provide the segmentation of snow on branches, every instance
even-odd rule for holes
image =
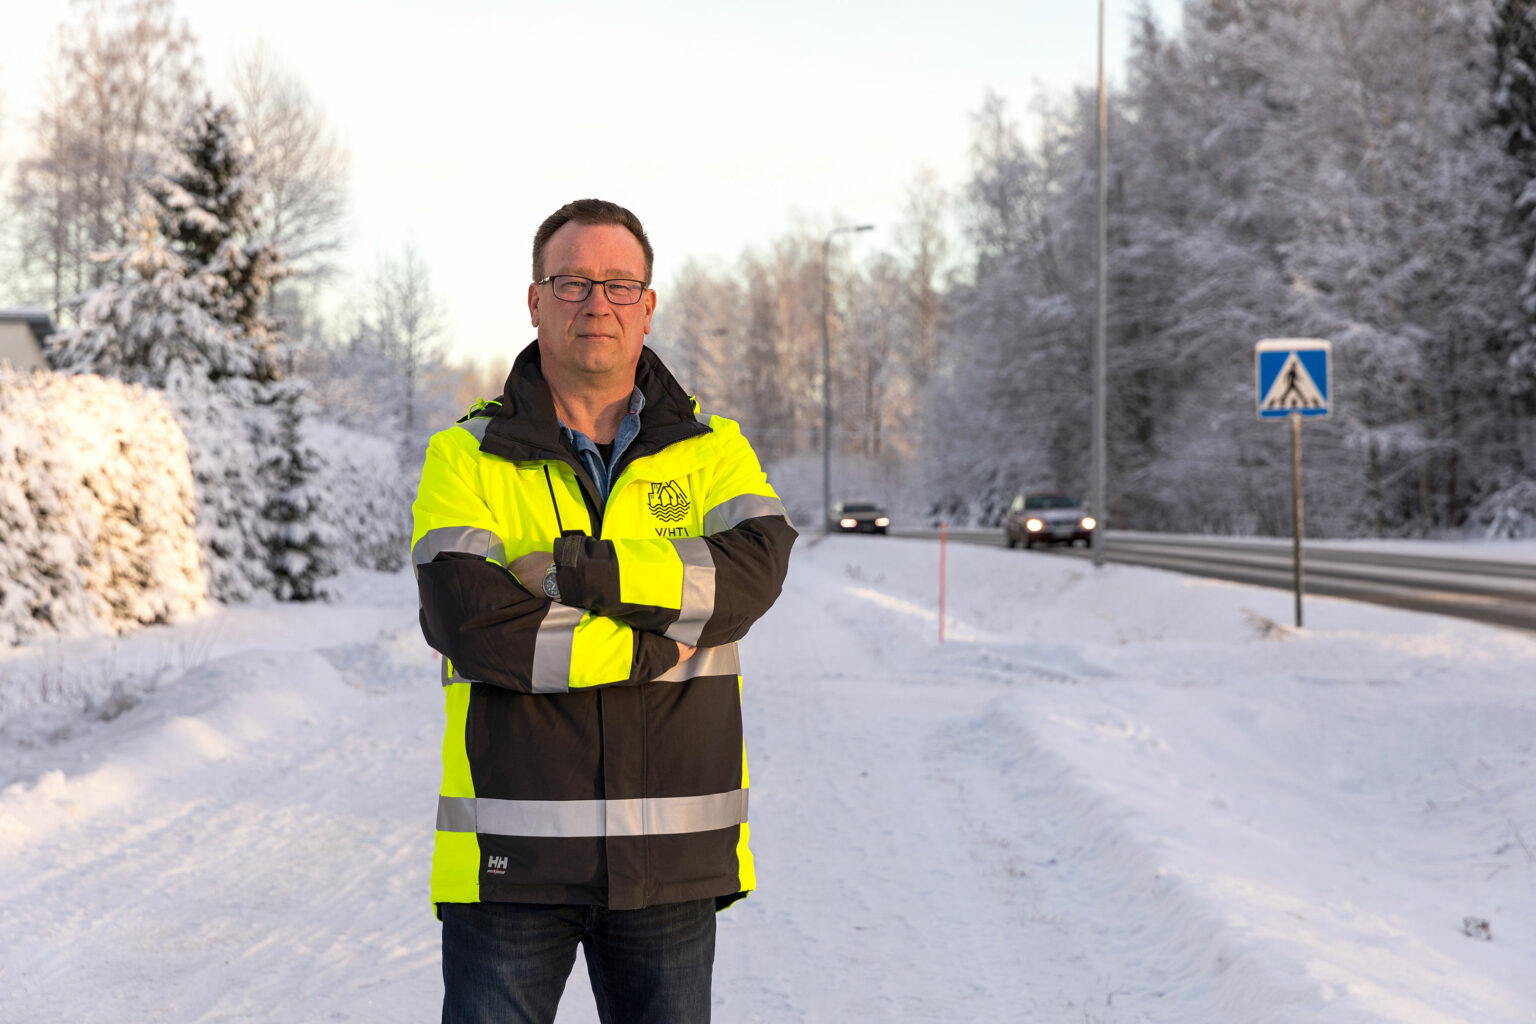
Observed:
[[[210,593],[219,600],[244,600],[261,591],[299,601],[324,594],[317,581],[336,572],[322,536],[304,525],[314,502],[301,493],[315,473],[319,456],[303,447],[293,418],[299,414],[301,384],[280,380],[282,338],[262,309],[272,285],[287,272],[275,247],[259,241],[246,172],[249,162],[229,110],[206,101],[197,105],[178,135],[166,165],[142,193],[128,247],[103,257],[110,270],[105,284],[79,298],[79,324],[48,339],[50,363],[64,372],[101,374],[162,390],[185,432],[196,493],[197,526]]]
[[[0,560],[0,643],[17,644],[42,631],[125,631],[144,624],[171,621],[203,606],[205,589],[193,527],[192,481],[188,469],[187,442],[161,394],[94,376],[65,377],[51,373],[25,374],[0,367]]]

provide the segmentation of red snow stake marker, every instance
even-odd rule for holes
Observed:
[[[938,641],[941,645],[944,640],[945,598],[946,564],[947,534],[947,521],[941,521],[940,556],[939,564],[938,635]]]

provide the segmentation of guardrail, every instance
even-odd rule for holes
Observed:
[[[1452,554],[1429,554],[1367,549],[1325,541],[1308,541],[1304,546],[1305,594],[1342,597],[1536,631],[1536,564]],[[1105,559],[1116,563],[1138,565],[1288,590],[1293,588],[1291,540],[1116,532],[1106,534]],[[958,542],[1002,546],[1001,528],[993,530],[949,530],[950,537]],[[1083,548],[1036,548],[1059,555],[1086,558],[1092,554]],[[936,530],[897,530],[897,535],[937,537]]]

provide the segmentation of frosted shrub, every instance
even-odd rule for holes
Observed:
[[[1476,507],[1469,518],[1474,532],[1488,539],[1523,539],[1536,537],[1536,481],[1523,480],[1504,488],[1487,498]]]
[[[410,511],[419,466],[402,467],[396,444],[374,434],[318,419],[303,421],[306,440],[321,454],[320,466],[311,486],[318,500],[317,511],[325,538],[335,546],[335,556],[338,563],[378,571],[394,571],[405,567],[410,541],[411,526]]]
[[[140,625],[168,621],[201,608],[206,598],[193,521],[193,494],[186,439],[162,397],[153,391],[90,375],[22,374],[0,367],[0,642],[14,645],[44,630],[124,632]]]
[[[193,482],[196,533],[202,549],[202,562],[210,598],[222,602],[240,602],[271,590],[272,578],[263,544],[261,512],[269,497],[259,473],[267,441],[275,435],[275,418],[270,409],[256,404],[256,384],[235,377],[215,384],[194,373],[173,374],[165,383],[164,395],[186,435]]]
[[[273,593],[281,600],[307,601],[331,596],[323,581],[337,573],[334,557],[338,539],[334,529],[317,514],[327,498],[319,475],[324,460],[318,449],[304,437],[303,425],[309,403],[302,386],[284,386],[274,409],[277,416],[276,442],[267,446],[261,473],[270,495],[263,514],[267,564],[273,575]]]

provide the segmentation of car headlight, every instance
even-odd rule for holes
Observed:
[[[1091,516],[1084,516],[1080,522],[1081,527],[1086,530],[1091,530],[1095,529],[1097,524],[1095,519]]]
[[[850,518],[844,518],[839,521],[839,526],[843,528],[853,528],[857,526],[857,520]]]
[[[1031,532],[1037,532],[1043,529],[1044,525],[1043,521],[1037,518],[1030,518],[1025,522],[1026,529]]]
[[[881,517],[875,518],[874,524],[878,527],[887,527],[890,522],[889,517]]]

